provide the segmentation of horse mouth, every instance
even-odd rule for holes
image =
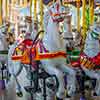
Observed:
[[[53,14],[52,17],[54,22],[62,22],[66,16],[66,13],[60,13],[58,14]]]

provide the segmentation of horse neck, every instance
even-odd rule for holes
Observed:
[[[9,46],[8,57],[8,69],[10,73],[11,74],[15,76],[13,77],[16,77],[20,74],[21,70],[22,70],[20,61],[13,61],[12,58],[12,54],[13,54],[15,49],[17,45],[15,42],[14,44],[13,44]]]
[[[0,51],[5,50],[7,50],[7,44],[5,40],[5,37],[3,36],[1,36],[0,41]]]
[[[84,51],[87,55],[87,56],[91,57],[95,57],[100,51],[100,45],[99,47],[100,43],[99,45],[99,40],[95,39],[91,36],[91,33],[88,33],[85,43],[85,46]]]
[[[61,50],[62,47],[63,49],[63,42],[61,37],[59,33],[59,24],[55,22],[53,22],[52,17],[51,19],[51,15],[48,20],[48,23],[45,29],[46,33],[44,36],[44,40],[46,41],[45,44],[48,45],[49,50],[50,48],[49,52],[50,50],[53,51]],[[52,49],[51,50],[51,48],[52,48]]]

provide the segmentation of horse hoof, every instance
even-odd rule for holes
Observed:
[[[21,91],[16,93],[18,97],[23,97],[23,93]]]
[[[71,98],[71,96],[67,94],[66,93],[66,98]]]
[[[56,96],[56,100],[64,100],[62,99],[61,99],[57,97]]]
[[[98,95],[94,92],[93,95],[94,97]]]

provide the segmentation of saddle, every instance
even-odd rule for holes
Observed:
[[[47,50],[43,44],[44,43],[40,40],[37,40],[33,45],[33,41],[31,39],[27,39],[25,40],[15,48],[14,52],[12,56],[12,60],[18,61],[19,60],[22,62],[20,63],[26,64],[30,64],[31,59],[32,60],[37,60],[35,61],[46,59],[52,59],[58,57],[62,57],[66,58],[66,52],[64,52],[60,51],[51,53]]]

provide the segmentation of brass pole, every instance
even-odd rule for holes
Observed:
[[[37,0],[34,0],[34,22],[36,22],[37,18]]]
[[[43,4],[42,0],[40,0],[40,22],[41,26],[40,24],[42,30],[43,28]]]
[[[27,0],[24,0],[24,6],[28,5],[27,4]]]
[[[32,10],[33,0],[30,0],[30,16],[32,16]]]
[[[82,24],[83,30],[82,31],[83,41],[85,39],[86,35],[86,30],[87,32],[86,25],[86,0],[82,0],[82,6],[83,4],[82,10],[82,14],[83,12],[82,17]]]
[[[8,16],[8,0],[5,1],[6,5],[6,19]]]
[[[0,25],[2,25],[2,0],[0,0]]]
[[[90,25],[93,25],[94,21],[94,0],[89,0],[89,15],[90,21]]]
[[[44,10],[43,4],[43,0],[40,0],[40,30],[43,30],[44,26],[43,28],[43,8]],[[44,35],[43,31],[40,36],[41,40],[42,39]]]

